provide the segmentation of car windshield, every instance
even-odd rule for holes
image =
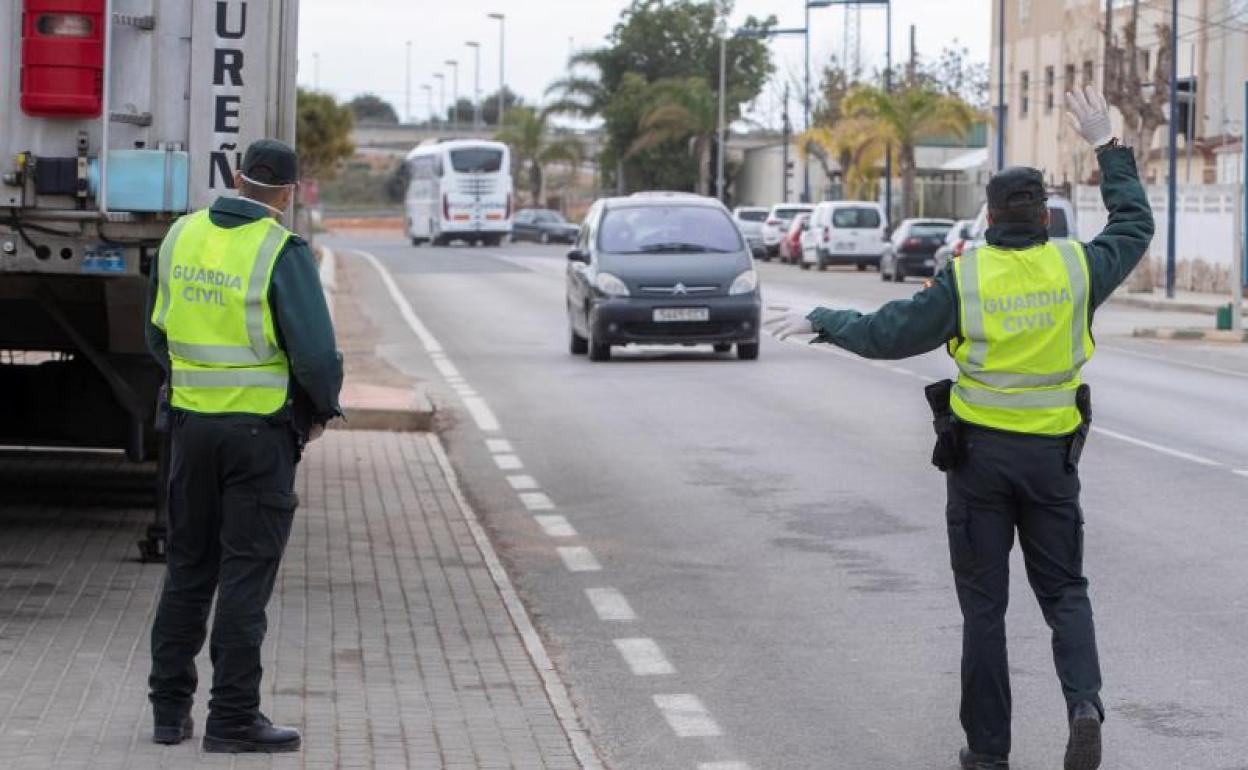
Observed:
[[[608,211],[602,222],[599,244],[602,251],[610,253],[726,253],[739,251],[743,248],[736,228],[723,211],[712,207],[668,205],[629,207]]]
[[[553,223],[566,223],[566,219],[562,215],[557,212],[551,211],[546,211],[538,213],[536,220],[540,222]]]
[[[777,208],[774,213],[775,218],[788,222],[792,220],[796,215],[809,212],[809,209],[801,208]]]
[[[923,237],[938,236],[943,237],[947,235],[953,227],[953,224],[931,223],[920,223],[913,225],[910,229],[910,235],[918,237]]]
[[[742,221],[747,222],[763,222],[767,219],[768,213],[764,210],[745,210],[737,212],[737,218]]]
[[[503,158],[503,150],[488,148],[468,148],[450,151],[451,162],[455,171],[459,173],[490,173],[497,172],[501,169]]]
[[[873,208],[859,207],[852,208],[839,208],[834,210],[832,217],[833,227],[849,229],[858,228],[863,229],[880,227],[881,219],[879,212]]]

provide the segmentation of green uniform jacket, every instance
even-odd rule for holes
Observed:
[[[870,359],[901,359],[933,351],[959,336],[959,302],[956,282],[951,263],[936,276],[929,286],[910,299],[894,301],[867,315],[853,310],[815,309],[808,317],[818,334],[814,342],[830,343]],[[1154,221],[1145,191],[1140,182],[1132,151],[1128,148],[1113,148],[1099,153],[1102,197],[1109,214],[1107,226],[1095,239],[1084,245],[1090,274],[1091,292],[1090,316],[1130,274],[1146,251],[1154,233]],[[989,227],[985,238],[991,246],[1019,249],[1046,242],[1049,236],[1041,229],[1015,226]]]
[[[307,242],[293,235],[279,255],[273,273],[268,296],[279,343],[290,361],[293,415],[296,426],[303,429],[309,422],[322,425],[342,413],[338,401],[343,379],[342,357],[337,349],[334,331],[319,276],[318,267]],[[265,207],[250,200],[221,197],[209,208],[212,224],[225,228],[241,226],[271,215]],[[153,260],[146,321],[146,339],[149,350],[168,374],[170,368],[166,334],[150,322],[159,284],[159,268]]]

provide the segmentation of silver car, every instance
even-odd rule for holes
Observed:
[[[733,218],[747,242],[754,257],[765,260],[769,258],[766,252],[763,235],[763,229],[769,213],[769,209],[760,207],[739,207],[733,210]]]

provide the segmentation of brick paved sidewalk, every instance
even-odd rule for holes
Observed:
[[[149,743],[151,714],[146,699],[149,630],[164,567],[137,563],[135,544],[149,516],[137,508],[0,502],[0,768],[182,768],[187,767],[578,768],[566,734],[439,461],[434,438],[425,434],[331,432],[307,456],[298,476],[301,506],[269,615],[263,706],[275,721],[302,727],[304,751],[272,758],[206,756],[199,752],[210,666],[201,655],[196,741],[177,747],[161,748]]]

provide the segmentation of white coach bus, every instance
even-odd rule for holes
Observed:
[[[406,158],[410,179],[406,196],[407,232],[414,246],[429,242],[435,245],[445,245],[455,241],[496,246],[510,235],[513,203],[510,149],[506,144],[490,141],[468,140],[451,140],[417,146]]]

